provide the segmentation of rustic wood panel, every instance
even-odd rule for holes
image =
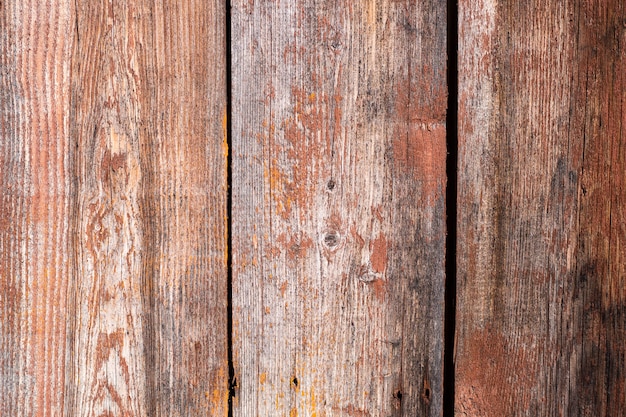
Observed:
[[[69,119],[69,74],[72,40],[65,35],[72,32],[73,22],[69,1],[60,0],[42,1],[26,1],[0,2],[0,416],[60,416],[64,399],[66,337],[67,285],[73,275],[71,249],[70,216],[72,209],[72,148],[68,139]]]
[[[139,77],[142,82],[142,130],[139,135],[143,183],[141,197],[145,252],[142,256],[144,306],[149,304],[144,352],[150,365],[148,372],[149,416],[226,416],[228,411],[227,240],[228,227],[227,208],[226,65],[226,3],[222,0],[142,1],[145,12],[140,18],[142,38],[136,40],[142,53]]]
[[[237,383],[234,416],[304,415],[317,416],[441,415],[442,405],[443,311],[445,220],[446,100],[446,4],[439,1],[261,1],[235,0],[232,13],[233,155],[233,355]]]
[[[9,416],[54,415],[95,415],[153,416],[228,415],[226,150],[225,3],[220,1],[78,1],[10,1],[0,3],[0,110],[0,188],[0,294],[2,320],[0,366],[0,414]]]
[[[625,362],[626,344],[626,263],[623,255],[626,242],[625,140],[626,54],[626,11],[623,1],[568,0],[516,2],[496,0],[459,0],[459,60],[458,295],[456,363],[456,413],[460,416],[621,416],[626,406]]]

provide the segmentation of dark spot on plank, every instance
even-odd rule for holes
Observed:
[[[334,231],[329,231],[324,237],[324,243],[327,247],[332,249],[333,248],[337,247],[340,241],[340,235],[338,232]]]

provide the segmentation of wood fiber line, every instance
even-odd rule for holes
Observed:
[[[70,2],[61,0],[39,1],[0,1],[0,416],[60,416],[63,411],[65,363],[67,304],[66,289],[73,273],[69,231],[73,192],[72,181],[72,146],[68,137],[69,75],[72,38],[67,36],[73,24]]]
[[[456,364],[456,414],[460,416],[614,416],[623,414],[626,404],[625,360],[626,314],[626,265],[624,261],[626,198],[624,184],[625,158],[623,125],[625,121],[626,11],[622,1],[573,0],[516,2],[493,0],[460,0],[459,5],[459,163],[458,293]]]
[[[232,22],[233,114],[233,355],[237,384],[233,415],[382,416],[436,416],[442,413],[442,389],[446,158],[446,2],[430,1],[278,1],[258,2],[239,0],[233,2]]]

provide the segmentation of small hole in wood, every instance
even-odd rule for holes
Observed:
[[[334,189],[336,185],[335,181],[331,179],[327,183],[327,190],[331,191],[334,190]]]
[[[402,398],[402,394],[403,395],[401,391],[402,390],[397,390],[394,395],[394,399],[395,398],[399,400],[403,399]]]
[[[297,377],[294,377],[291,382],[291,383],[293,387],[293,388],[297,388],[298,386],[298,382],[299,384]]]
[[[426,388],[424,392],[424,395],[427,400],[430,398],[430,389]]]
[[[324,238],[324,242],[329,248],[333,248],[337,246],[338,245],[340,240],[340,236],[338,232],[333,231],[328,233],[327,233]]]

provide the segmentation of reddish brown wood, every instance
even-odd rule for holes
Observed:
[[[55,0],[47,2],[26,0],[0,3],[0,416],[61,416],[63,410],[66,343],[67,286],[73,277],[70,223],[72,208],[72,145],[68,139],[70,96],[69,92],[70,76],[71,36],[73,22],[69,1]]]
[[[456,414],[460,416],[621,416],[626,406],[625,358],[626,314],[626,265],[624,261],[626,192],[623,186],[625,167],[626,78],[626,12],[623,1],[572,0],[515,2],[495,0],[460,0],[459,5],[459,208],[457,344],[456,349]]]

